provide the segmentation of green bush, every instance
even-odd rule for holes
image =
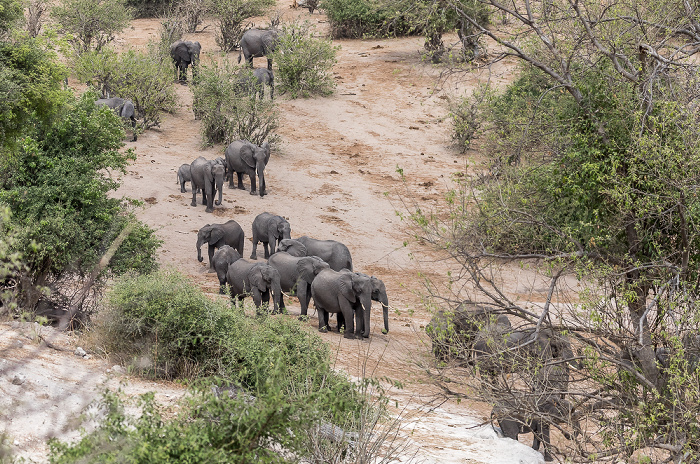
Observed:
[[[51,8],[51,16],[60,26],[64,33],[69,34],[69,40],[79,54],[92,50],[100,50],[114,39],[115,35],[127,27],[132,16],[125,0],[62,0],[60,4]]]
[[[302,23],[297,22],[284,25],[280,34],[275,52],[271,55],[277,68],[275,79],[282,94],[288,91],[293,99],[299,96],[307,97],[313,94],[328,95],[332,93],[335,87],[335,82],[331,73],[332,68],[336,62],[336,50],[340,47],[334,47],[330,40],[322,39],[314,37],[315,27],[306,22]]]
[[[266,141],[273,143],[277,138],[274,132],[280,124],[276,106],[273,100],[260,99],[246,91],[240,82],[251,78],[252,74],[248,69],[236,66],[226,59],[221,62],[201,66],[197,83],[193,87],[193,107],[196,117],[202,120],[202,136],[205,144],[223,143],[227,145],[237,139],[247,140],[260,146]]]
[[[4,316],[12,313],[17,309],[17,299],[18,281],[20,274],[26,268],[22,262],[22,253],[18,249],[16,234],[12,229],[11,217],[11,213],[8,207],[0,205],[0,316]],[[0,434],[0,457],[2,456],[3,436]],[[33,242],[30,246],[37,246]]]
[[[249,18],[262,15],[269,8],[277,3],[273,0],[211,0],[209,9],[214,17],[217,25],[217,29],[215,35],[215,40],[217,44],[223,52],[229,52],[234,50],[238,47],[240,39],[245,30],[245,21]]]
[[[322,0],[320,6],[325,12],[328,18],[333,38],[356,38],[379,37],[390,35],[402,35],[412,33],[420,33],[407,20],[404,16],[398,15],[388,7],[369,0]]]
[[[173,111],[176,103],[176,95],[172,85],[173,69],[169,55],[165,55],[164,51],[151,44],[147,52],[129,50],[120,54],[110,49],[82,54],[77,60],[74,66],[74,73],[80,81],[89,83],[103,93],[132,100],[135,106],[138,118],[142,119],[141,126],[144,130],[159,125],[163,113]]]

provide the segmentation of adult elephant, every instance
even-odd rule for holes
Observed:
[[[213,256],[216,249],[226,245],[230,246],[236,250],[241,257],[244,249],[244,232],[240,225],[234,220],[230,220],[223,224],[208,224],[202,227],[198,232],[196,245],[197,249],[197,257],[199,262],[203,261],[201,247],[204,243],[208,243],[209,268],[210,272],[214,270]]]
[[[306,236],[303,236],[296,239],[284,240],[279,244],[278,251],[285,251],[294,256],[317,256],[329,264],[330,268],[336,271],[341,271],[343,268],[352,271],[352,259],[349,249],[343,243],[332,240],[320,240],[311,238]]]
[[[580,426],[573,410],[573,405],[568,401],[555,396],[544,395],[535,397],[534,404],[527,405],[534,402],[522,399],[516,403],[516,398],[495,405],[491,414],[491,420],[496,419],[503,436],[518,441],[518,434],[532,432],[534,436],[532,448],[537,451],[543,445],[545,462],[553,461],[551,450],[550,429],[552,425],[558,426],[562,424],[570,426],[574,435],[580,433]],[[564,432],[565,438],[572,439],[571,434]]]
[[[234,188],[233,173],[236,172],[238,183],[238,189],[246,190],[243,184],[243,175],[246,174],[250,177],[251,185],[250,195],[256,195],[256,175],[259,181],[259,193],[260,197],[264,197],[266,187],[264,173],[265,168],[270,158],[270,147],[267,141],[261,147],[244,140],[236,140],[229,145],[225,151],[225,162],[227,167],[229,179],[229,187]]]
[[[289,239],[291,230],[289,222],[281,216],[271,214],[266,211],[257,215],[252,224],[252,236],[253,250],[250,259],[257,259],[257,247],[259,242],[262,242],[264,250],[264,258],[268,259],[271,255],[275,253],[277,243],[284,239]]]
[[[255,263],[247,261],[243,259],[239,259],[229,265],[226,275],[226,280],[231,289],[231,296],[234,302],[241,301],[248,295],[252,296],[256,308],[260,309],[263,302],[269,304],[271,296],[273,301],[273,314],[279,313],[281,293],[280,276],[278,271],[271,266],[265,263]]]
[[[225,173],[225,166],[215,160],[208,160],[200,156],[191,163],[190,167],[192,182],[192,199],[191,206],[196,206],[196,198],[197,190],[201,188],[202,203],[207,205],[205,212],[213,212],[213,203],[220,206],[222,199],[222,190]],[[218,200],[214,201],[214,196],[218,190]]]
[[[170,45],[170,54],[175,66],[175,79],[184,82],[187,80],[187,69],[189,65],[192,65],[192,69],[193,81],[196,77],[197,73],[197,67],[201,50],[201,46],[199,42],[195,42],[179,40]]]
[[[134,105],[131,100],[114,97],[115,98],[99,99],[94,102],[98,106],[105,106],[115,111],[120,117],[131,121],[133,137],[132,141],[137,141],[136,124],[136,113]]]
[[[319,258],[314,256],[295,257],[285,252],[278,252],[269,257],[268,264],[278,270],[280,275],[282,291],[291,293],[295,293],[300,303],[302,317],[308,314],[308,307],[311,297],[311,285],[316,276],[320,272],[325,269],[329,269],[329,265]],[[284,309],[284,299],[282,298],[280,308]]]
[[[229,245],[222,245],[214,254],[211,260],[215,271],[216,271],[220,285],[220,289],[219,293],[221,294],[225,293],[225,289],[227,281],[227,274],[229,265],[235,262],[239,259],[241,259],[241,254]]]
[[[381,279],[361,273],[355,273],[370,279],[372,292],[371,293],[371,300],[379,302],[382,305],[383,313],[384,328],[381,333],[387,334],[389,330],[388,321],[389,317],[388,312],[389,309],[388,304],[388,298],[385,285]],[[338,330],[344,325],[344,318],[341,312],[337,314]],[[360,329],[363,333],[365,332],[364,327],[364,319],[363,321],[363,325]]]
[[[330,269],[320,271],[311,285],[311,291],[319,317],[319,331],[326,332],[329,327],[328,323],[329,313],[341,313],[345,322],[345,328],[344,337],[349,339],[365,337],[369,337],[372,285],[369,277],[362,274],[346,271],[338,272]]]
[[[453,358],[465,360],[470,358],[474,343],[479,333],[484,328],[498,323],[498,327],[505,327],[510,328],[510,322],[506,316],[498,313],[495,309],[468,301],[464,301],[453,309],[445,309],[437,311],[425,329],[431,340],[433,353],[438,360],[445,362]]]
[[[278,37],[278,31],[274,29],[263,30],[254,28],[246,31],[241,38],[239,45],[240,47],[238,62],[241,63],[241,53],[242,53],[249,67],[253,68],[253,58],[267,56],[267,69],[272,70],[272,58],[268,55],[275,50]]]

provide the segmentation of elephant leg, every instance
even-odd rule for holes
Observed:
[[[301,310],[300,314],[303,316],[307,315],[308,311],[308,307],[310,300],[311,293],[308,288],[308,284],[304,281],[299,281],[296,286],[296,295],[299,300]]]
[[[269,244],[271,242],[262,242],[264,250],[264,257],[265,259],[269,259],[270,255]],[[272,243],[274,244],[274,240]]]
[[[356,303],[357,308],[355,311],[355,337],[360,339],[363,337],[364,325],[364,311],[361,304],[358,302]]]
[[[186,190],[185,185],[186,181],[182,180],[184,181],[180,182],[181,186],[181,193],[186,193]]]
[[[194,182],[191,183],[192,187],[192,199],[191,206],[197,206],[196,199],[197,190],[195,187],[195,186]]]
[[[342,312],[338,312],[340,313],[337,313],[337,329],[339,333],[340,333],[342,329],[345,325],[345,320]]]
[[[345,325],[344,338],[353,339],[355,338],[354,330],[355,332],[355,326],[353,318],[353,308],[352,304],[341,296],[339,296],[340,302],[340,310],[343,314]]]
[[[209,267],[209,271],[213,271],[214,269],[213,262],[213,258],[215,251],[216,247],[210,243],[211,244],[208,244]]]
[[[250,177],[251,185],[251,189],[250,193],[251,195],[255,195],[257,193],[256,190],[257,185],[256,184],[256,178],[254,174],[252,174],[248,177]]]
[[[324,309],[317,306],[317,310],[319,319],[319,332],[326,333],[328,330],[328,316],[329,316],[328,312]]]
[[[251,255],[250,254],[250,259],[256,260],[257,258],[257,248],[259,240],[258,239],[254,233],[252,241],[253,245],[253,249]]]
[[[272,60],[271,58],[267,58],[267,69],[271,71],[272,71]]]
[[[236,172],[238,183],[238,189],[244,190],[245,189],[243,183],[243,173],[237,172]]]

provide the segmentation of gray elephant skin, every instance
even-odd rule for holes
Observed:
[[[179,40],[170,45],[170,54],[175,66],[175,79],[184,82],[187,80],[187,70],[188,66],[192,65],[192,69],[193,81],[196,77],[197,73],[197,67],[201,50],[201,46],[199,42],[195,42]]]
[[[439,361],[445,362],[453,358],[464,360],[472,357],[472,348],[479,332],[485,327],[495,323],[510,328],[510,322],[506,316],[498,313],[492,308],[466,301],[461,303],[455,309],[448,309],[437,311],[425,329],[431,340],[433,353]]]
[[[263,30],[254,28],[246,31],[241,38],[239,55],[237,63],[241,63],[241,53],[242,53],[249,67],[253,68],[253,58],[267,56],[267,69],[272,70],[272,59],[268,55],[275,50],[278,37],[278,33],[275,29]]]
[[[324,332],[328,331],[329,327],[328,321],[329,313],[341,313],[345,322],[345,328],[344,337],[351,339],[356,338],[369,337],[372,286],[368,276],[347,271],[338,272],[331,269],[327,269],[318,273],[311,286],[311,291],[319,317],[319,331]]]
[[[389,311],[388,302],[388,297],[385,285],[382,280],[376,277],[361,273],[355,273],[370,279],[372,292],[371,295],[371,300],[379,302],[382,305],[383,313],[384,328],[381,333],[387,334],[389,330],[388,320],[389,318],[388,309]],[[344,324],[344,318],[342,313],[337,313],[338,331]],[[363,326],[358,329],[364,333],[364,318],[363,321]]]
[[[229,265],[226,276],[226,280],[231,289],[231,297],[234,302],[241,301],[248,295],[252,296],[255,305],[259,310],[263,302],[269,304],[271,296],[273,301],[273,306],[272,313],[275,314],[280,312],[281,289],[279,272],[274,268],[266,263],[256,263],[247,261],[243,259],[239,259]]]
[[[241,254],[229,245],[224,245],[216,250],[211,261],[216,272],[220,285],[219,293],[224,295],[227,281],[227,274],[229,265],[241,258]]]
[[[109,108],[114,110],[121,118],[130,120],[132,127],[133,137],[132,141],[137,141],[137,134],[135,129],[136,125],[136,114],[134,105],[131,100],[114,97],[115,98],[99,99],[94,102],[98,106],[106,106]]]
[[[265,68],[256,68],[252,74],[248,71],[239,78],[238,85],[238,92],[241,94],[258,95],[260,99],[264,98],[265,85],[270,87],[270,98],[274,100],[274,74],[272,70]]]
[[[202,263],[203,259],[201,251],[201,247],[204,243],[208,243],[209,271],[214,270],[213,256],[216,249],[227,245],[234,248],[241,257],[244,249],[244,232],[240,225],[234,220],[230,220],[223,224],[208,224],[199,229],[196,244],[198,261]]]
[[[290,239],[291,228],[289,222],[281,216],[271,214],[267,212],[257,215],[252,224],[252,236],[253,250],[249,259],[257,259],[257,247],[259,242],[262,242],[264,250],[264,256],[266,260],[273,254],[274,254],[278,243],[284,239]]]
[[[295,257],[285,252],[276,252],[268,259],[268,264],[276,269],[280,275],[282,292],[295,293],[300,303],[302,317],[308,314],[308,307],[311,297],[311,285],[317,274],[325,269],[329,269],[329,265],[319,258],[314,256]],[[285,309],[284,300],[282,297],[280,307],[281,309]]]
[[[531,414],[524,414],[511,405],[498,404],[492,409],[491,420],[496,419],[504,437],[518,441],[518,434],[532,432],[534,436],[532,448],[538,452],[541,444],[544,448],[544,458],[545,462],[553,461],[551,450],[550,429],[551,425],[568,424],[572,426],[574,435],[580,432],[580,427],[573,413],[573,407],[570,402],[557,397],[544,395],[538,398]],[[564,432],[565,438],[572,439],[571,435]]]
[[[196,206],[196,196],[198,189],[201,189],[202,200],[202,204],[206,204],[206,212],[213,212],[213,203],[220,206],[222,199],[222,191],[225,173],[225,166],[215,160],[207,160],[203,157],[199,157],[191,163],[192,191],[192,199],[191,206]],[[214,201],[214,196],[218,190],[218,200]]]
[[[317,256],[329,264],[330,268],[336,271],[340,271],[344,269],[353,270],[351,254],[348,248],[343,243],[332,240],[320,240],[311,238],[306,236],[303,236],[296,239],[284,240],[279,244],[278,251],[285,251],[294,256]]]
[[[227,170],[227,176],[229,176],[229,187],[233,189],[234,185],[233,174],[236,173],[238,182],[238,189],[245,190],[243,183],[243,175],[246,174],[250,177],[251,187],[250,195],[256,195],[256,175],[259,182],[259,193],[260,197],[264,197],[266,188],[264,173],[265,168],[270,158],[270,148],[269,143],[265,142],[262,146],[255,145],[250,142],[242,140],[238,140],[231,143],[225,150],[225,159]]]
[[[178,168],[177,175],[177,183],[180,184],[181,189],[181,193],[186,193],[185,183],[192,181],[191,174],[191,164],[183,164]]]

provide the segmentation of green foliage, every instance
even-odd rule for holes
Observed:
[[[277,68],[275,79],[281,92],[284,93],[289,92],[293,99],[299,96],[308,97],[313,94],[330,95],[335,87],[335,82],[331,73],[332,68],[337,61],[336,52],[339,47],[334,47],[329,40],[314,37],[315,27],[306,22],[302,22],[283,24],[276,49],[272,56]]]
[[[94,106],[94,95],[85,95],[79,100],[70,100],[62,107],[54,120],[43,124],[36,122],[33,134],[22,139],[18,150],[4,160],[4,176],[0,185],[0,201],[11,207],[19,244],[38,243],[35,249],[24,249],[24,258],[33,276],[60,275],[68,271],[83,274],[91,271],[101,256],[101,252],[126,224],[121,200],[107,197],[118,185],[108,174],[108,170],[124,172],[128,162],[136,157],[132,151],[120,152],[124,133],[120,119],[109,110]],[[121,255],[111,263],[114,268],[124,270],[126,261],[140,263],[140,270],[147,271],[156,266],[153,253],[158,242],[151,230],[143,226],[128,241],[131,251],[144,254],[136,262],[132,256]]]
[[[337,39],[342,38],[356,38],[383,37],[389,35],[402,35],[414,31],[412,25],[408,23],[402,15],[395,15],[391,9],[378,2],[374,2],[367,0],[322,0],[319,7],[325,11],[330,24],[332,37]]]
[[[157,17],[163,14],[168,8],[172,6],[173,0],[126,0],[126,4],[135,18],[148,18]]]
[[[74,73],[80,81],[90,83],[102,92],[128,99],[134,103],[138,118],[142,118],[141,127],[145,129],[159,125],[163,112],[173,112],[176,102],[176,96],[172,84],[173,71],[171,59],[167,53],[151,44],[147,53],[131,49],[121,54],[109,49],[84,53],[77,60],[74,66]]]
[[[249,70],[235,66],[228,59],[220,62],[201,66],[197,83],[193,88],[193,105],[196,117],[202,120],[202,136],[205,144],[223,143],[227,145],[237,139],[247,140],[260,146],[266,141],[273,143],[276,139],[274,132],[279,125],[279,116],[274,101],[259,98],[247,91],[247,85],[243,84],[253,77]]]
[[[220,47],[223,52],[229,52],[235,50],[238,46],[240,39],[244,32],[245,25],[245,21],[249,18],[263,15],[267,9],[277,4],[274,0],[212,0],[209,8],[217,24],[217,30],[215,34],[215,38],[216,44]]]
[[[115,35],[127,27],[132,16],[125,0],[62,0],[60,4],[51,8],[51,16],[59,25],[65,34],[69,34],[68,40],[72,43],[78,54],[93,50],[100,50],[114,39]]]
[[[23,16],[23,3],[19,0],[0,0],[0,37],[4,35],[13,28]]]
[[[62,81],[66,74],[64,66],[57,62],[55,53],[48,51],[41,40],[26,38],[17,42],[0,42],[0,104],[0,139],[6,148],[13,146],[17,137],[26,132],[31,131],[33,125],[30,121],[37,119],[45,122],[54,117],[70,93],[62,90]],[[0,179],[4,175],[0,171]]]
[[[11,217],[11,213],[8,207],[0,205],[0,316],[13,313],[17,308],[17,299],[18,282],[21,272],[26,269],[22,261],[22,253],[18,251],[19,247],[17,242],[16,233],[12,230]],[[0,459],[2,455],[3,440],[4,436],[0,435]],[[36,246],[33,242],[28,247]]]

